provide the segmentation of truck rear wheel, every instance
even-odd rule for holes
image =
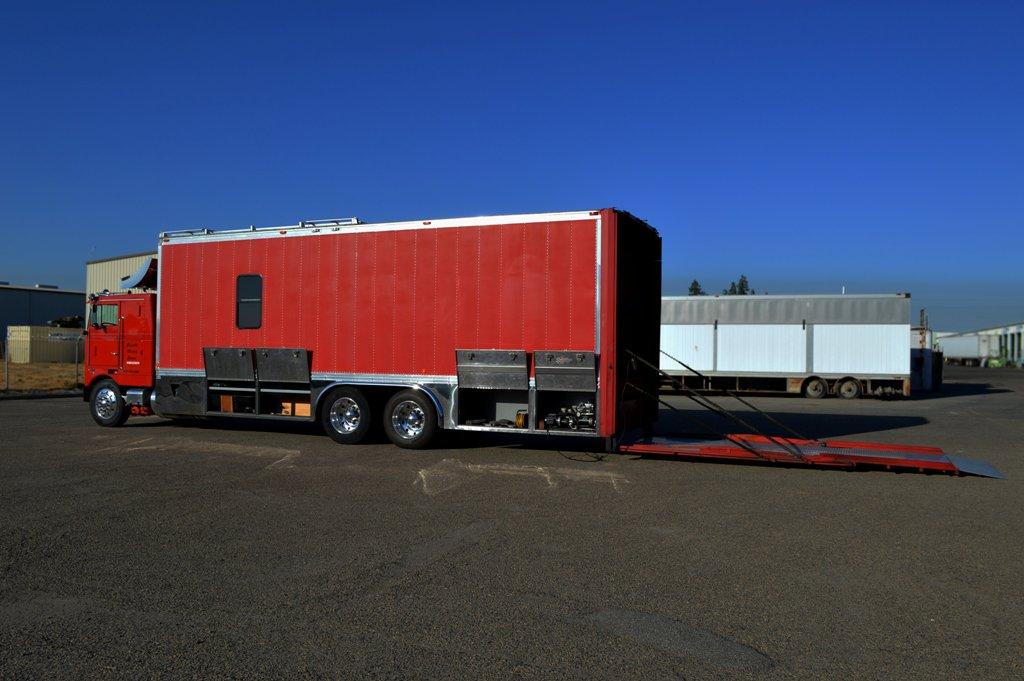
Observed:
[[[113,427],[122,426],[130,416],[130,412],[116,383],[108,378],[100,381],[93,387],[90,397],[90,411],[95,422],[104,427]]]
[[[342,444],[355,444],[361,441],[370,429],[371,415],[369,404],[360,390],[352,387],[343,387],[331,391],[325,400],[321,413],[321,422],[326,433],[335,441]]]
[[[824,398],[828,393],[828,386],[824,379],[817,377],[812,377],[805,382],[802,392],[805,398],[816,399]]]
[[[841,381],[837,387],[836,392],[841,398],[848,399],[855,399],[859,398],[862,392],[861,382],[853,378],[849,378]]]
[[[384,410],[384,428],[389,439],[397,446],[410,449],[421,449],[427,447],[435,435],[437,428],[437,413],[430,398],[420,390],[404,390],[391,397]]]

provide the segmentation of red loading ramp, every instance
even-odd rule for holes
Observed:
[[[834,440],[822,441],[740,434],[735,434],[716,439],[654,437],[619,446],[620,452],[637,454],[738,461],[748,461],[839,468],[871,467],[914,472],[940,472],[955,475],[972,475],[1002,479],[1003,475],[995,468],[984,462],[947,455],[939,448],[931,447]],[[793,456],[794,449],[800,456]]]

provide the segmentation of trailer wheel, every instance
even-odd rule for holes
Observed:
[[[325,399],[321,414],[321,423],[326,433],[335,441],[342,444],[355,444],[361,441],[370,429],[371,415],[369,404],[360,390],[352,387],[344,387],[333,390]]]
[[[435,435],[437,428],[437,414],[431,399],[421,391],[415,390],[404,390],[391,397],[384,410],[384,428],[389,439],[397,446],[410,449],[421,449],[427,447]]]
[[[817,377],[810,377],[804,384],[802,392],[805,398],[814,399],[820,399],[825,397],[828,393],[828,386],[824,379]]]
[[[855,399],[859,398],[862,392],[862,387],[860,381],[851,378],[841,380],[836,389],[836,393],[842,398],[847,399]]]
[[[105,379],[100,381],[93,387],[90,397],[90,411],[95,422],[104,427],[115,427],[124,425],[130,415],[130,411],[124,401],[119,388],[113,380]]]

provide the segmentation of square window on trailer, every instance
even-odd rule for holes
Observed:
[[[262,275],[247,274],[237,276],[236,287],[236,326],[240,329],[260,329],[262,317]]]

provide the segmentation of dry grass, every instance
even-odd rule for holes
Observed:
[[[0,392],[7,386],[11,392],[20,391],[46,391],[74,389],[81,379],[82,365],[78,365],[79,376],[75,378],[75,363],[33,363],[23,364],[11,363],[7,366],[10,372],[9,383],[4,379],[8,378],[3,374],[3,362],[0,360]]]

